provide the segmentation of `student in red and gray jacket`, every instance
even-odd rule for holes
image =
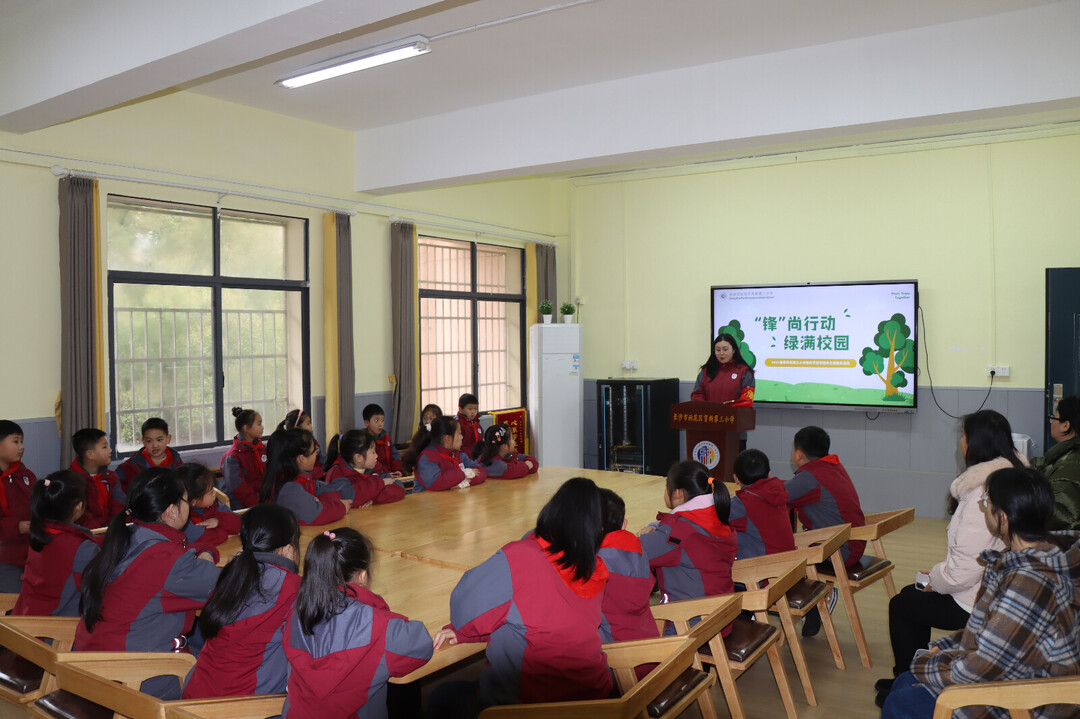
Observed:
[[[600,490],[603,502],[603,516],[605,535],[597,555],[608,569],[609,575],[602,602],[603,620],[600,627],[601,640],[606,642],[654,638],[660,635],[650,608],[650,598],[654,584],[648,559],[644,556],[640,540],[633,533],[626,531],[625,504],[621,497],[612,490],[604,488]]]
[[[12,615],[79,617],[79,595],[82,573],[90,560],[99,553],[101,537],[96,537],[88,530],[75,524],[85,510],[86,484],[82,478],[69,470],[60,470],[35,483],[31,495],[32,517],[30,521],[30,548],[21,592],[12,611]]]
[[[304,429],[314,434],[312,419],[310,413],[300,409],[294,409],[287,413],[286,418],[275,428],[279,430]],[[314,439],[317,450],[317,461],[314,469],[311,475],[316,479],[323,479],[323,466],[326,462],[326,456],[321,447],[317,439]]]
[[[35,475],[20,462],[24,452],[23,431],[19,425],[9,420],[0,420],[0,593],[19,593],[21,585],[20,577],[27,560],[28,538],[31,517],[30,502],[31,489],[36,481]]]
[[[184,483],[189,499],[190,512],[189,527],[195,526],[200,527],[208,534],[212,533],[215,546],[240,533],[241,525],[241,516],[233,512],[217,499],[213,474],[204,464],[193,462],[180,467],[175,471]]]
[[[340,520],[352,505],[355,493],[351,484],[345,478],[338,478],[328,482],[314,479],[310,474],[317,459],[318,449],[310,432],[299,429],[275,431],[269,441],[268,449],[269,459],[261,497],[262,503],[275,502],[291,510],[302,525],[321,525]]]
[[[126,501],[126,496],[120,485],[118,476],[108,468],[111,458],[111,451],[106,433],[96,428],[84,428],[74,433],[72,440],[73,449],[76,456],[69,469],[83,477],[87,484],[87,496],[86,511],[80,521],[83,526],[92,529],[106,526],[114,516],[123,511]]]
[[[183,689],[183,699],[279,693],[286,691],[288,667],[282,642],[285,624],[292,612],[300,582],[296,563],[299,558],[300,525],[290,510],[277,504],[253,506],[243,517],[241,536],[242,550],[222,571],[213,594],[200,614],[199,627],[205,643]]]
[[[794,550],[795,546],[788,507],[788,495],[783,482],[772,476],[768,457],[760,450],[748,449],[739,453],[734,462],[734,478],[740,486],[730,503],[729,524],[737,533],[738,547],[737,558],[741,559]]]
[[[461,450],[468,456],[473,456],[473,447],[484,437],[484,431],[478,418],[479,414],[479,402],[476,394],[466,393],[460,396],[458,403],[459,409],[456,417],[463,435]]]
[[[283,645],[290,668],[287,699],[282,714],[289,719],[346,719],[382,719],[387,717],[387,680],[405,675],[424,665],[432,657],[432,640],[424,624],[391,611],[381,597],[368,590],[373,550],[367,539],[349,527],[330,530],[312,539],[306,551],[303,576],[295,607],[286,625]]]
[[[126,461],[120,464],[116,471],[120,481],[121,489],[126,493],[132,480],[139,472],[152,467],[178,468],[184,463],[179,454],[168,446],[171,439],[167,422],[160,417],[150,417],[141,425],[141,437],[143,449],[130,456]]]
[[[385,428],[385,413],[379,404],[369,404],[364,407],[362,415],[366,429],[374,438],[377,457],[377,463],[374,468],[377,474],[395,479],[404,475],[404,467],[400,455]]]
[[[461,451],[462,441],[462,433],[458,422],[454,419],[443,416],[432,421],[430,431],[418,447],[420,451],[415,472],[413,493],[430,490],[435,491],[451,489],[455,487],[463,488],[484,482],[487,476],[486,472],[480,464]]]
[[[75,651],[141,651],[170,652],[182,650],[195,651],[198,644],[189,645],[187,635],[194,627],[195,612],[203,607],[214,587],[220,572],[213,552],[195,553],[181,530],[188,521],[188,504],[183,482],[171,470],[153,469],[140,474],[131,484],[127,510],[111,519],[101,552],[88,565],[83,574],[82,599],[82,617],[76,630],[74,645]],[[154,677],[143,683],[140,690],[163,699],[178,699],[182,693],[176,677]]]
[[[231,505],[237,508],[253,506],[259,502],[267,460],[267,451],[262,441],[264,429],[262,417],[256,410],[233,407],[234,422],[237,432],[230,447],[222,458],[222,469],[223,475],[221,488],[229,496]]]
[[[473,457],[485,470],[488,478],[505,479],[516,479],[538,472],[538,461],[533,457],[516,453],[516,441],[509,426],[504,424],[498,424],[488,428],[482,440],[474,446]]]
[[[474,715],[490,705],[605,699],[612,693],[612,679],[601,645],[599,630],[602,617],[602,603],[609,572],[603,560],[597,557],[603,535],[601,492],[592,481],[581,477],[566,481],[539,514],[534,535],[505,545],[492,557],[464,574],[451,595],[451,624],[436,635],[435,645],[486,641],[488,663],[477,684],[450,684],[430,698],[432,716]]]
[[[350,482],[355,492],[354,506],[361,507],[373,504],[384,504],[399,501],[406,496],[406,491],[400,481],[383,477],[373,471],[378,462],[376,441],[368,430],[360,430],[354,429],[338,435],[330,441],[324,476],[325,481],[330,482],[344,478]]]

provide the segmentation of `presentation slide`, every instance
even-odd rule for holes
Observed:
[[[915,407],[917,283],[911,280],[867,283],[724,287],[712,287],[712,308],[713,336],[727,332],[737,339],[743,357],[754,370],[756,380],[755,403],[765,402],[905,410]]]

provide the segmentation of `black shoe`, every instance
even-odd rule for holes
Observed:
[[[889,693],[895,680],[894,678],[884,678],[879,680],[875,683],[874,688],[877,693]]]
[[[879,692],[876,696],[875,703],[878,708],[883,708],[885,702],[890,692]]]
[[[804,619],[801,633],[803,637],[811,637],[815,636],[820,632],[822,624],[819,611],[816,607],[807,613]]]

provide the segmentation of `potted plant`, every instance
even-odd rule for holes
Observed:
[[[560,308],[563,318],[563,323],[571,323],[573,320],[573,316],[576,310],[575,306],[569,302],[564,302]]]
[[[552,319],[553,307],[551,301],[544,299],[539,305],[539,309],[543,323],[547,324],[551,323]]]

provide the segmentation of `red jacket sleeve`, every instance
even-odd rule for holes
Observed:
[[[405,498],[406,494],[404,487],[395,483],[390,484],[385,484],[375,499],[375,504],[386,504],[399,501]]]
[[[313,525],[321,525],[336,521],[342,518],[346,514],[347,509],[337,492],[329,492],[319,495],[318,499],[322,505],[322,509],[318,516],[309,524]]]
[[[355,497],[353,500],[353,506],[359,507],[369,502],[376,502],[378,496],[385,485],[381,477],[376,474],[369,475],[356,472],[352,472],[348,478],[355,491]]]
[[[204,512],[204,519],[214,518],[218,519],[218,528],[223,530],[229,535],[236,535],[240,533],[242,519],[241,516],[224,507],[219,503],[215,503],[215,505]]]

